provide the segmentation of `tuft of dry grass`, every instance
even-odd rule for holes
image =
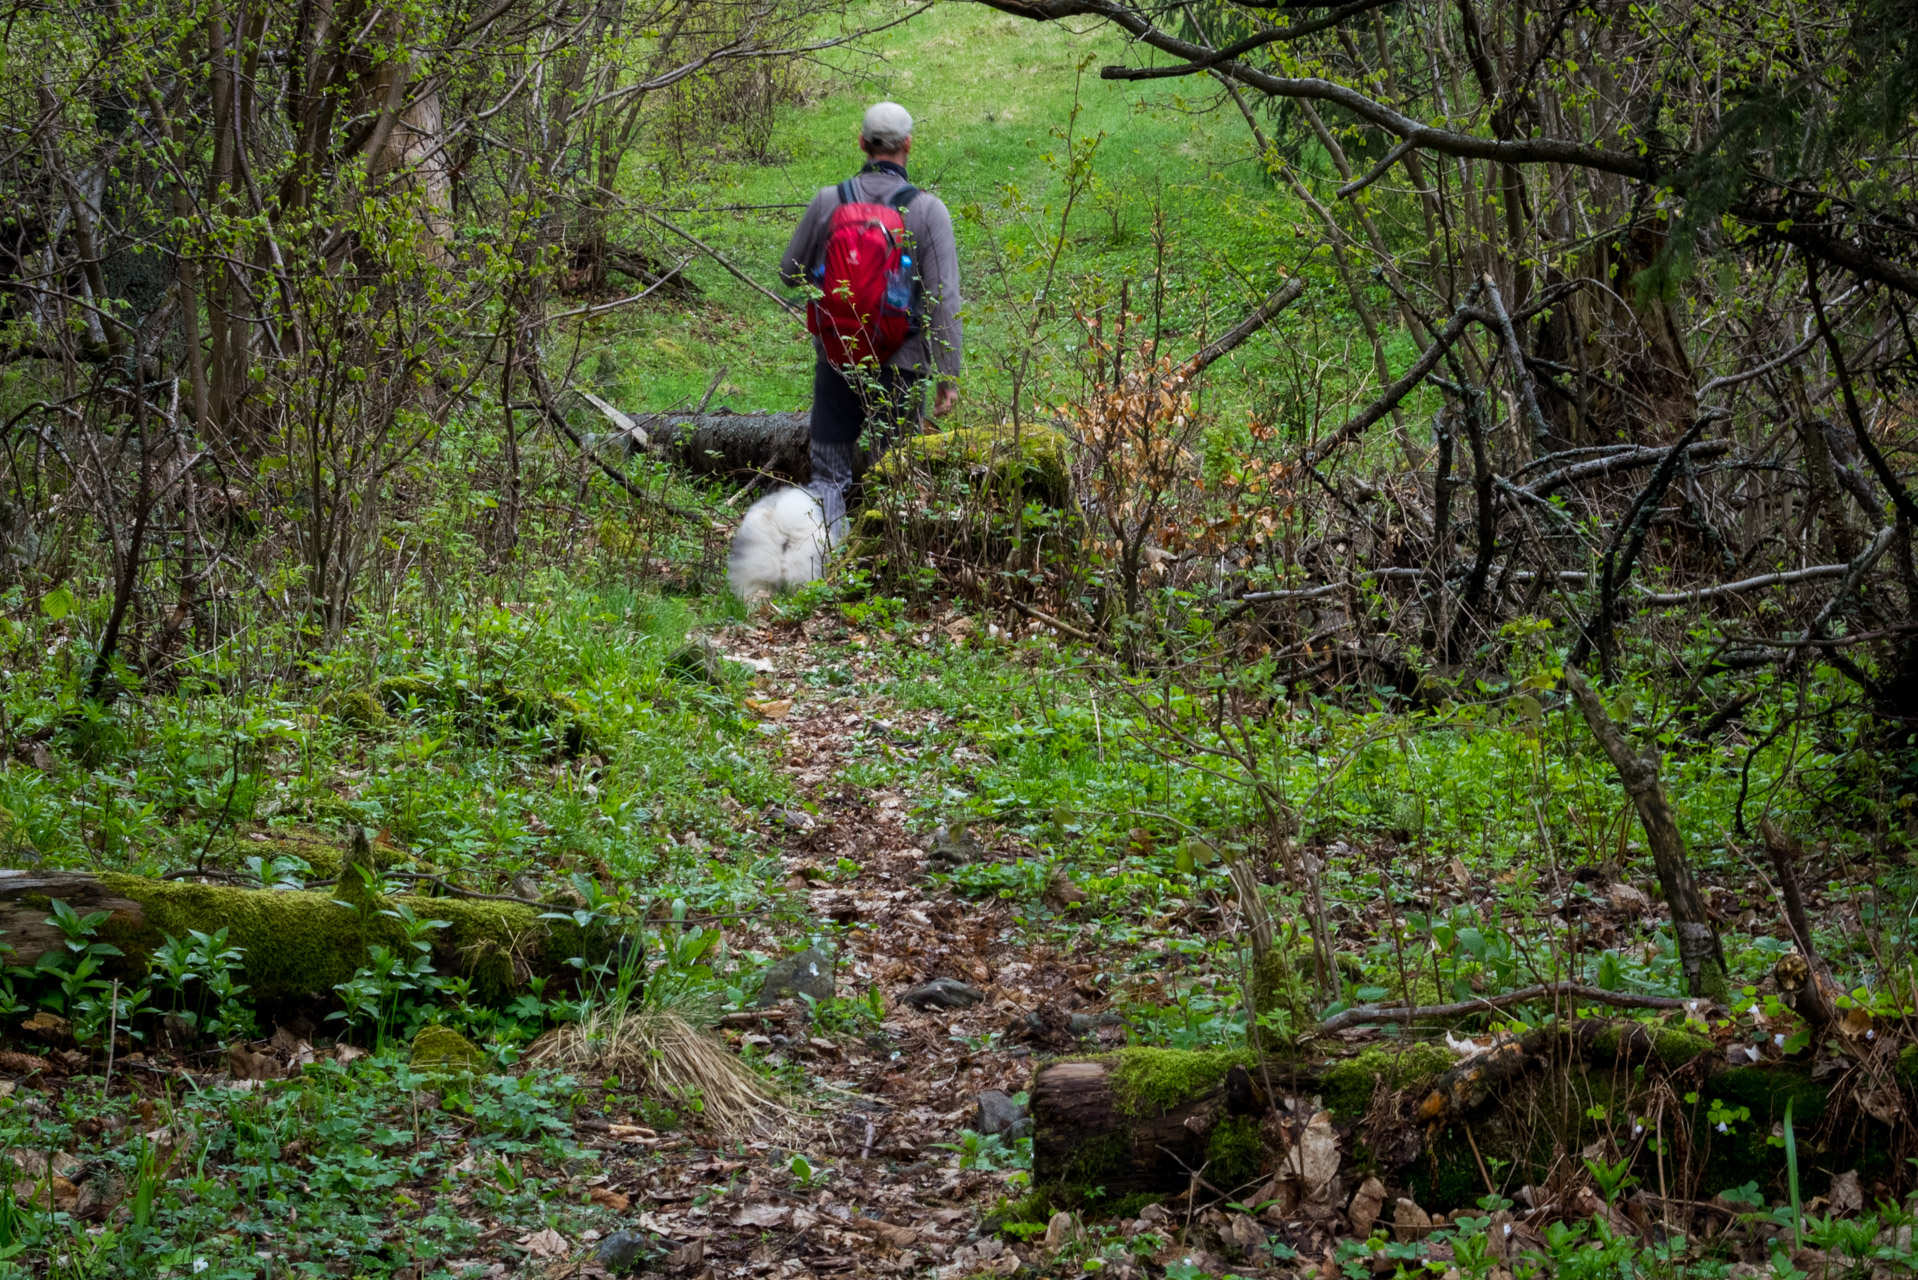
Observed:
[[[735,1138],[752,1135],[779,1140],[802,1126],[802,1120],[764,1081],[717,1040],[674,1012],[613,1001],[593,1008],[586,1018],[543,1037],[527,1054],[527,1062],[600,1076],[612,1075],[654,1096],[681,1102],[695,1096],[702,1102],[704,1119],[722,1136]]]

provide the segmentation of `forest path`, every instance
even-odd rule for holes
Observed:
[[[837,999],[808,1022],[802,1002],[776,1003],[761,1017],[740,1013],[725,1019],[729,1040],[803,1069],[810,1083],[801,1096],[817,1120],[792,1149],[805,1157],[812,1181],[776,1160],[750,1174],[709,1152],[701,1155],[710,1172],[731,1178],[727,1200],[707,1213],[704,1259],[720,1274],[920,1274],[956,1264],[967,1276],[1017,1267],[1018,1254],[980,1227],[983,1216],[1024,1191],[1008,1177],[1007,1151],[961,1168],[961,1130],[972,1128],[980,1091],[1021,1092],[1030,1082],[1035,1054],[1123,1041],[1123,1026],[1106,1026],[1082,1041],[1067,1030],[1076,1011],[1082,1026],[1106,1001],[1096,984],[1100,958],[1036,941],[1007,901],[960,899],[929,874],[959,860],[984,861],[1012,855],[978,843],[914,830],[915,797],[897,789],[868,789],[855,776],[875,753],[952,751],[949,717],[895,706],[878,692],[884,653],[861,645],[833,618],[725,632],[719,648],[759,671],[751,703],[806,807],[751,815],[778,833],[788,892],[806,895],[812,935],[837,955]],[[984,997],[967,1008],[918,1010],[902,997],[937,978],[963,983]],[[806,942],[755,936],[751,945],[788,954]],[[825,671],[853,677],[839,685],[820,678]]]

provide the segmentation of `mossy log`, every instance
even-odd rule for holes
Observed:
[[[64,945],[64,935],[47,922],[56,899],[80,913],[108,912],[98,936],[125,953],[108,974],[133,982],[144,975],[149,957],[167,938],[227,928],[230,942],[243,949],[249,998],[265,1002],[328,996],[367,962],[371,945],[405,946],[401,922],[380,910],[404,905],[420,918],[448,922],[427,935],[439,973],[470,978],[476,999],[499,1003],[537,976],[567,978],[578,973],[568,961],[580,955],[597,962],[611,947],[604,934],[583,930],[569,919],[547,920],[538,909],[518,903],[412,896],[345,901],[333,891],[258,890],[124,875],[0,870],[0,939],[14,950],[13,964],[32,965],[42,954]]]
[[[1872,1116],[1912,1117],[1918,1078],[1918,1047],[1897,1056],[1887,1046],[1851,1071],[1813,1073],[1812,1063],[1781,1059],[1731,1068],[1709,1038],[1683,1027],[1593,1018],[1555,1024],[1462,1061],[1430,1043],[1373,1048],[1346,1060],[1316,1063],[1272,1057],[1262,1063],[1242,1052],[1142,1049],[1042,1066],[1031,1087],[1035,1186],[1064,1203],[1177,1193],[1199,1185],[1202,1194],[1235,1193],[1281,1165],[1288,1127],[1310,1116],[1315,1097],[1339,1133],[1344,1165],[1390,1177],[1427,1209],[1448,1211],[1475,1203],[1493,1180],[1505,1195],[1525,1183],[1542,1184],[1595,1142],[1609,1142],[1673,1194],[1702,1199],[1755,1180],[1768,1192],[1783,1186],[1784,1156],[1773,1132],[1792,1103],[1806,1195],[1846,1168],[1899,1188],[1910,1178],[1904,1157],[1918,1153],[1918,1126],[1873,1123]],[[1266,1095],[1297,1100],[1288,1120]]]

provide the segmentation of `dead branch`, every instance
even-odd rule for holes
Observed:
[[[1683,1010],[1693,1002],[1678,998],[1634,995],[1566,981],[1533,985],[1513,992],[1440,1005],[1402,1006],[1358,1005],[1320,1021],[1316,1030],[1324,1035],[1355,1026],[1378,1022],[1402,1024],[1431,1019],[1454,1019],[1546,1000],[1560,1000],[1622,1008],[1664,1010]]]

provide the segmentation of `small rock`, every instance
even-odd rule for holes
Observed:
[[[622,1229],[607,1236],[599,1242],[593,1260],[599,1266],[615,1272],[633,1268],[648,1255],[651,1245],[649,1238],[642,1232],[630,1229]]]
[[[985,1090],[977,1095],[973,1130],[982,1135],[1001,1135],[1010,1143],[1030,1134],[1032,1121],[1025,1108],[1003,1090]]]
[[[1053,1214],[1049,1221],[1044,1240],[1046,1248],[1052,1252],[1058,1252],[1072,1243],[1078,1236],[1077,1224],[1070,1213],[1063,1211]]]
[[[804,996],[818,1002],[829,999],[835,994],[835,975],[831,958],[818,948],[811,947],[772,965],[767,971],[754,1006],[762,1008],[778,1002]]]
[[[486,1056],[476,1045],[456,1031],[444,1026],[428,1026],[421,1029],[413,1041],[410,1064],[414,1069],[431,1068],[440,1070],[467,1071],[478,1069],[486,1063]]]
[[[1107,1027],[1121,1027],[1127,1025],[1125,1018],[1119,1014],[1111,1012],[1097,1014],[1075,1013],[1070,1014],[1069,1028],[1073,1034],[1083,1036]]]
[[[1622,911],[1631,912],[1642,912],[1650,908],[1650,899],[1644,892],[1632,885],[1625,883],[1619,883],[1611,887],[1609,895],[1613,905]]]
[[[953,1010],[966,1008],[985,1000],[985,993],[976,988],[953,979],[941,977],[905,992],[901,998],[907,1004],[922,1010],[940,1009]]]
[[[925,863],[931,870],[947,869],[970,864],[980,859],[987,851],[964,824],[941,825],[934,829]]]

